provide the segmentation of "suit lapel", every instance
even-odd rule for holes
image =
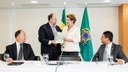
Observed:
[[[114,51],[114,43],[112,43],[111,51],[111,55],[113,55]]]
[[[14,56],[16,57],[13,57],[17,59],[17,47],[15,42],[13,45]]]
[[[54,35],[49,23],[47,23],[47,30],[49,31],[49,35],[50,33],[51,35],[54,39]]]
[[[104,44],[103,46],[101,56],[102,54],[102,61],[103,59],[103,58],[105,47],[107,45]]]
[[[25,60],[27,53],[26,55],[27,50],[26,52],[27,49],[25,43],[23,43],[23,56]]]

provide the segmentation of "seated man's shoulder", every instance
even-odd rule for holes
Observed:
[[[6,48],[10,48],[14,46],[15,44],[16,43],[8,45],[7,44]]]
[[[28,43],[24,43],[24,45],[30,46],[30,44]]]
[[[28,43],[24,43],[24,46],[28,48],[32,48],[30,44]]]
[[[114,44],[115,48],[118,49],[122,49],[122,46],[119,44]]]
[[[100,48],[101,47],[105,47],[105,44],[101,44]]]

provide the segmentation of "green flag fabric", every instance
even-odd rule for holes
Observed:
[[[61,30],[66,26],[66,16],[65,9],[64,7],[62,14],[62,18],[60,26]]]
[[[91,37],[90,32],[89,20],[88,17],[87,8],[85,8],[84,11],[83,15],[82,22],[80,30],[81,36],[81,40],[79,44],[81,52],[82,57],[84,61],[91,61],[93,54],[93,49]]]

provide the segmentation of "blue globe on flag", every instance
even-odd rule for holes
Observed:
[[[90,33],[89,29],[85,28],[83,30],[82,28],[81,39],[81,43],[85,45],[86,45],[87,42],[91,39],[90,34]]]

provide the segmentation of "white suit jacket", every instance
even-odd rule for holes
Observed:
[[[62,51],[71,52],[80,52],[79,44],[80,40],[80,28],[79,28],[75,26],[74,26],[68,31],[67,32],[68,27],[67,26],[65,27],[64,28],[62,32],[65,38],[65,36],[68,38],[73,40],[75,42],[69,42],[65,41],[64,44],[64,48],[62,48]]]

